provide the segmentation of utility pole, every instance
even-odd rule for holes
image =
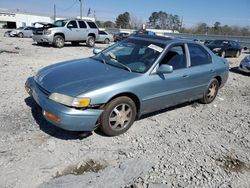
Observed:
[[[78,0],[80,1],[80,19],[82,19],[82,0]]]
[[[54,21],[56,21],[56,5],[54,3]]]

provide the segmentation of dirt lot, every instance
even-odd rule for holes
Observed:
[[[106,137],[97,131],[87,138],[81,139],[78,133],[63,131],[46,122],[42,117],[40,111],[25,91],[24,86],[27,77],[31,76],[39,69],[44,66],[65,60],[88,57],[92,55],[92,50],[83,45],[78,47],[69,45],[61,49],[37,46],[31,39],[9,38],[3,37],[3,31],[0,30],[0,139],[0,187],[16,187],[20,188],[35,187],[133,187],[141,188],[146,187],[152,188],[167,187],[250,187],[250,77],[240,73],[233,68],[230,73],[229,79],[225,87],[220,90],[217,98],[212,104],[204,105],[196,102],[180,105],[143,118],[137,121],[127,133],[116,137]],[[231,66],[236,68],[239,61],[245,54],[243,53],[239,59],[230,58]],[[106,47],[98,43],[97,47]]]

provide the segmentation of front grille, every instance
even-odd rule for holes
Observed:
[[[43,35],[43,30],[34,30],[33,33],[35,35]]]
[[[47,96],[49,96],[51,93],[47,90],[43,88],[43,87],[36,83],[38,89]]]

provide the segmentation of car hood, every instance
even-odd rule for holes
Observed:
[[[81,59],[69,61],[57,64],[51,65],[40,70],[35,77],[35,81],[44,89],[51,93],[55,92],[60,93],[71,96],[77,96],[84,93],[108,86],[139,76],[139,74],[126,71],[126,70],[111,66],[111,65],[104,64],[91,58]]]

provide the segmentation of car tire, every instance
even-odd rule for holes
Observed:
[[[54,37],[53,44],[56,48],[60,48],[64,47],[64,43],[65,41],[63,37],[59,35],[57,35]]]
[[[89,47],[94,47],[95,43],[95,38],[92,36],[88,36],[87,40],[86,41],[86,45]]]
[[[237,50],[235,57],[238,58],[241,54],[240,50]]]
[[[78,46],[79,44],[79,42],[77,41],[73,41],[70,43],[74,46]]]
[[[219,88],[219,84],[218,80],[214,78],[214,79],[211,80],[208,86],[203,95],[203,98],[201,99],[200,100],[201,103],[208,104],[212,102],[214,102],[212,101],[216,98]]]
[[[23,38],[24,36],[25,35],[21,32],[17,34],[19,35],[18,36],[19,38]]]
[[[226,54],[226,51],[222,51],[221,53],[221,57],[225,58]]]
[[[136,116],[136,106],[133,100],[129,98],[124,96],[125,97],[119,97],[112,100],[104,107],[104,110],[100,118],[100,127],[104,134],[108,136],[116,136],[124,133],[131,127],[135,120]]]
[[[104,44],[109,44],[110,42],[110,41],[107,37],[104,41]]]

